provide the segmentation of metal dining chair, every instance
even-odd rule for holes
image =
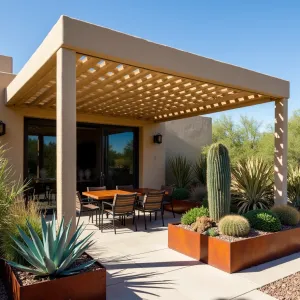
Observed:
[[[87,187],[87,191],[89,192],[90,191],[99,191],[106,190],[106,186],[100,186],[96,187]],[[99,212],[101,209],[101,203],[98,201],[96,201],[90,198],[88,198],[88,200],[89,202],[94,204],[98,206],[99,206]],[[100,222],[100,214],[99,216],[99,224]],[[108,214],[106,214],[107,219],[108,218]]]
[[[144,216],[145,230],[147,230],[146,218],[146,214],[144,213],[148,212],[150,215],[150,222],[151,220],[151,213],[155,212],[155,218],[156,220],[156,215],[159,210],[161,213],[162,223],[164,227],[164,221],[163,204],[163,200],[165,195],[165,191],[159,191],[157,192],[150,192],[144,196],[143,201],[139,200],[135,208],[137,210],[143,212]]]
[[[82,199],[80,194],[77,190],[76,195],[76,212],[79,213],[78,221],[76,226],[78,226],[80,218],[82,213],[87,212],[89,212],[89,221],[92,216],[92,223],[93,221],[93,217],[94,211],[96,214],[96,225],[97,223],[97,212],[99,213],[100,210],[98,206],[91,203],[86,203],[82,202]],[[99,219],[100,221],[100,217],[99,215]]]
[[[121,190],[130,191],[134,189],[133,185],[117,185],[116,188],[116,190]]]
[[[115,235],[116,233],[115,221],[115,217],[121,218],[121,224],[125,226],[125,217],[131,215],[133,216],[133,223],[135,226],[136,232],[137,230],[137,226],[135,218],[135,205],[137,194],[138,193],[133,193],[131,194],[124,195],[116,194],[114,197],[113,203],[106,202],[102,201],[101,220],[101,232],[103,232],[103,213],[110,214],[113,220],[113,224]],[[105,206],[110,207],[109,209],[105,208]]]
[[[101,186],[97,187],[87,187],[87,191],[89,192],[90,191],[95,191],[106,190],[106,186]]]

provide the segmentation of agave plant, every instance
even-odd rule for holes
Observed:
[[[193,167],[196,178],[200,183],[206,186],[206,180],[207,166],[207,162],[206,155],[202,154],[201,154],[199,158]]]
[[[91,260],[78,266],[72,268],[72,264],[92,245],[93,241],[90,241],[93,232],[83,239],[79,241],[79,238],[84,229],[82,224],[76,231],[69,241],[69,237],[72,220],[65,227],[63,218],[61,222],[58,231],[56,231],[56,225],[55,214],[53,214],[52,222],[47,224],[43,216],[41,217],[42,227],[42,241],[29,222],[27,220],[27,226],[30,233],[30,237],[19,227],[18,229],[23,241],[22,242],[13,236],[11,237],[17,246],[15,250],[21,254],[31,267],[29,267],[9,261],[7,262],[12,266],[22,271],[31,273],[39,277],[49,276],[51,278],[76,274],[82,270],[89,267],[94,264],[95,260]]]
[[[235,167],[232,168],[232,179],[231,184],[232,202],[238,206],[238,213],[244,213],[250,210],[261,209],[267,209],[274,205],[273,180],[272,181],[273,173],[273,167],[260,158],[250,158],[238,162]]]
[[[193,178],[192,173],[192,164],[184,157],[180,155],[179,155],[169,159],[169,165],[173,174],[175,182],[175,186],[178,188],[185,188],[191,183]]]
[[[288,197],[293,206],[299,208],[300,206],[300,167],[298,166],[293,167],[290,165],[288,169],[288,183],[287,187],[288,191]]]

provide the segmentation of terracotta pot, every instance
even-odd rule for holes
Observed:
[[[168,246],[172,249],[222,270],[229,273],[235,272],[294,253],[300,251],[300,228],[296,228],[237,241],[231,243],[218,238],[210,237],[176,226],[178,224],[168,224]]]
[[[192,208],[196,207],[200,207],[202,205],[198,202],[194,202],[187,200],[180,200],[174,199],[172,200],[174,212],[180,214],[184,213]],[[165,206],[165,210],[171,212],[172,210],[171,204],[166,204]]]
[[[85,299],[94,300],[106,300],[106,270],[102,265],[98,263],[101,269],[93,271],[82,273],[76,275],[64,277],[57,279],[38,283],[26,286],[21,286],[10,266],[5,263],[5,276],[9,294],[13,300],[54,300],[64,300],[68,299],[77,300],[87,300]]]

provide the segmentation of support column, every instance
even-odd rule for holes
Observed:
[[[288,100],[286,99],[275,101],[275,150],[274,165],[275,181],[274,188],[275,196],[274,194],[275,205],[283,204],[287,204],[287,166],[288,128]]]
[[[63,216],[67,224],[72,218],[71,234],[75,232],[76,224],[76,146],[76,52],[62,48],[57,51],[57,69],[56,73],[57,87],[56,113],[57,149],[56,151],[57,157],[57,216],[60,222]]]

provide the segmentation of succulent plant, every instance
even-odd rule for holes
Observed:
[[[186,225],[190,225],[195,222],[198,217],[204,217],[202,216],[208,217],[209,215],[209,210],[206,208],[202,206],[203,207],[196,207],[191,209],[184,214],[182,215],[181,219],[181,223]]]
[[[221,219],[218,225],[219,230],[222,234],[230,236],[239,237],[243,237],[248,235],[250,231],[250,226],[249,221],[245,218],[239,215],[227,215]]]
[[[47,224],[43,216],[41,216],[42,228],[42,241],[29,222],[27,220],[27,226],[30,233],[30,238],[19,226],[18,229],[23,241],[22,242],[13,236],[11,237],[17,246],[15,250],[21,254],[31,267],[24,266],[11,261],[7,261],[11,266],[22,271],[31,273],[39,277],[49,276],[50,278],[54,278],[62,276],[66,276],[75,274],[89,267],[94,264],[95,260],[91,260],[78,266],[72,268],[72,264],[94,243],[90,239],[93,233],[79,241],[79,238],[84,229],[82,224],[76,231],[69,241],[71,221],[64,227],[64,219],[62,219],[58,231],[56,231],[56,225],[55,214],[53,214],[52,222]]]
[[[172,196],[173,199],[182,200],[188,199],[190,194],[188,190],[185,188],[177,188],[173,191]]]
[[[195,164],[193,168],[194,170],[195,175],[197,179],[197,181],[205,186],[207,183],[207,159],[205,154],[201,154],[199,158]]]
[[[232,169],[231,194],[232,200],[232,204],[238,208],[238,213],[241,214],[245,213],[250,210],[261,209],[270,209],[274,203],[273,182],[274,179],[273,166],[271,165],[261,158],[250,157],[250,158],[238,162]]]
[[[224,216],[230,213],[230,205],[231,201],[230,188],[231,177],[230,166],[230,161],[228,152],[227,148],[223,145],[219,143],[214,143],[216,144],[211,145],[208,151],[207,160],[207,181],[208,201],[210,216],[213,220],[218,221]]]
[[[280,205],[272,207],[271,211],[275,213],[277,215],[281,222],[281,224],[289,226],[294,226],[298,224],[300,216],[298,210],[288,205]]]
[[[191,223],[192,230],[199,233],[203,233],[204,232],[215,225],[215,223],[212,219],[208,217],[203,216],[201,217],[197,217],[196,221],[192,224]]]
[[[173,157],[171,157],[168,161],[168,165],[173,175],[175,182],[175,186],[178,188],[185,188],[189,186],[191,184],[193,177],[192,163],[185,157],[180,155],[177,156]]]
[[[205,235],[213,237],[215,237],[219,235],[219,233],[216,227],[211,227],[213,228],[209,228],[205,233]]]
[[[269,210],[259,209],[255,210],[252,210],[243,215],[249,222],[251,227],[255,229],[267,232],[273,232],[280,231],[281,229],[281,224],[280,220],[277,215],[273,212]]]

